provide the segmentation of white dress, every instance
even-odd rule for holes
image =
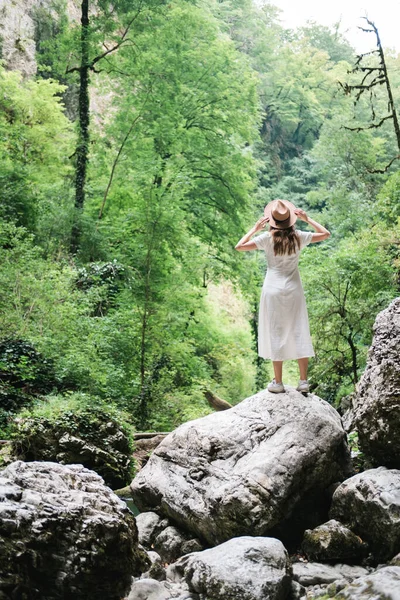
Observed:
[[[300,238],[300,247],[293,255],[274,255],[272,234],[267,232],[253,239],[258,249],[266,251],[267,271],[262,290],[259,311],[258,349],[258,353],[262,358],[280,361],[314,356],[313,348],[310,334],[308,316],[304,293],[298,267],[298,263],[301,250],[312,241],[312,232],[296,231]]]

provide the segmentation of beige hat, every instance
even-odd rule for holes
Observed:
[[[295,206],[291,202],[286,200],[277,199],[271,202],[264,208],[264,216],[269,217],[269,224],[273,227],[279,229],[287,229],[296,223],[297,217],[294,212]]]

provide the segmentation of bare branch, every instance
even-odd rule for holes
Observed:
[[[362,131],[370,129],[375,129],[380,127],[385,121],[389,119],[393,119],[393,115],[392,114],[383,118],[378,122],[380,123],[373,123],[368,126],[362,127],[363,126],[357,127],[352,128],[354,127],[343,126],[344,129],[352,131]]]
[[[382,169],[368,169],[367,168],[368,172],[376,174],[382,174],[386,173],[391,166],[395,161],[400,159],[400,154],[396,156]]]

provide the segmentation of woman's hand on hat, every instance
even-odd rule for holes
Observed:
[[[296,208],[295,207],[294,212],[299,219],[305,222],[308,222],[308,217],[305,211],[299,208]]]
[[[269,216],[263,216],[257,221],[254,227],[255,232],[259,231],[265,228],[270,219]]]

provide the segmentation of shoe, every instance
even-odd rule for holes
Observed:
[[[300,380],[296,390],[302,393],[308,393],[309,391],[309,385],[308,380]]]
[[[268,386],[268,391],[274,393],[281,393],[285,392],[285,389],[283,383],[276,383],[275,379],[273,379],[271,383]]]

